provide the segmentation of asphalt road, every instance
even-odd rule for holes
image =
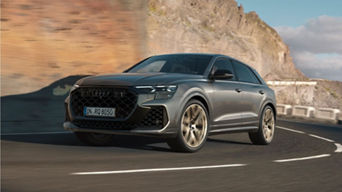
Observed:
[[[1,141],[2,166],[1,171],[1,191],[64,191],[157,191],[281,191],[342,191],[342,153],[334,152],[338,149],[335,143],[342,143],[342,127],[278,121],[278,125],[282,127],[277,129],[274,142],[268,146],[256,146],[251,144],[246,133],[212,136],[202,150],[196,153],[188,154],[171,152],[166,144],[157,139],[125,136],[117,137],[116,142],[111,147],[92,147],[81,144],[73,134],[66,133],[17,135],[3,135]],[[123,173],[122,170],[129,170],[133,173]]]

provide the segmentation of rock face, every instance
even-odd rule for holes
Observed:
[[[312,106],[316,108],[333,108],[342,110],[342,82],[335,81],[321,80],[316,80],[317,85],[305,85],[277,86],[270,86],[276,93],[278,103],[294,105]]]
[[[147,42],[148,47],[147,54],[154,54],[174,52],[208,52],[225,54],[238,59],[254,67],[262,76],[268,80],[273,79],[301,79],[305,77],[295,67],[290,56],[288,47],[281,39],[277,32],[261,20],[255,12],[245,14],[242,6],[238,6],[235,0],[165,0],[151,0],[148,5],[147,30]]]
[[[31,92],[47,86],[51,83],[64,77],[77,74],[92,74],[116,72],[122,71],[142,58],[141,48],[142,42],[139,18],[139,6],[143,3],[135,3],[135,1],[119,1],[65,0],[50,1],[42,0],[2,0],[1,5],[1,34],[2,38],[1,47],[1,62],[2,68],[1,75],[2,95],[25,93]]]
[[[245,62],[254,67],[267,79],[301,79],[305,78],[295,67],[289,54],[289,50],[275,31],[261,20],[254,12],[245,14],[242,7],[233,0],[148,0],[143,1],[129,0],[107,0],[101,1],[79,0],[61,0],[57,1],[35,0],[2,0],[1,5],[1,19],[2,29],[1,58],[2,68],[1,75],[2,95],[15,94],[34,91],[48,85],[52,82],[70,75],[120,72],[147,56],[163,53],[186,52],[206,52],[226,54]]]

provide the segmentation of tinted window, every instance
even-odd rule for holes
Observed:
[[[176,73],[195,74],[199,75],[203,75],[212,57],[208,55],[197,55],[181,54],[179,55],[166,55],[154,56],[142,62],[135,66],[131,69],[126,72],[131,73],[140,73],[155,72]]]
[[[240,63],[234,61],[234,66],[236,73],[237,76],[239,81],[253,83],[260,84],[260,83],[250,69],[246,66]]]
[[[233,69],[232,63],[228,59],[224,58],[218,58],[215,62],[212,69],[212,73],[213,73],[217,70],[226,70],[233,74],[234,74]],[[229,80],[234,80],[235,78],[235,77],[231,79]]]
[[[266,84],[266,83],[262,78],[258,72],[254,69],[252,69],[253,73],[259,81],[261,85],[262,84]]]

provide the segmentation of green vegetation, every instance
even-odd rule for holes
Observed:
[[[342,100],[342,98],[340,98],[340,96],[333,90],[327,87],[324,87],[327,92],[336,99]]]

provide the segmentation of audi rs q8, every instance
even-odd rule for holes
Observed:
[[[183,54],[174,54],[160,55],[149,57],[121,73],[86,77],[77,81],[70,90],[70,95],[65,99],[66,114],[64,128],[73,131],[80,140],[91,145],[107,145],[111,143],[114,134],[129,134],[162,137],[173,150],[185,152],[194,152],[200,149],[206,141],[208,135],[231,132],[247,132],[252,144],[266,145],[272,142],[275,132],[276,112],[275,108],[276,102],[274,91],[268,87],[255,69],[233,58],[224,55],[214,54]]]

